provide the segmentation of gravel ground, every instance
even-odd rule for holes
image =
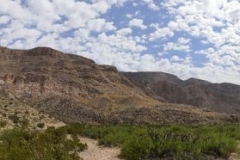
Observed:
[[[120,149],[118,148],[112,147],[108,147],[98,146],[98,142],[95,140],[88,138],[84,137],[80,137],[80,141],[83,143],[86,143],[88,145],[88,149],[84,151],[79,153],[80,157],[81,157],[85,160],[120,160],[120,158],[118,158],[118,156],[120,153]]]

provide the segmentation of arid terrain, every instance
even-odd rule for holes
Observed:
[[[130,74],[120,74],[114,66],[98,65],[94,61],[77,55],[67,54],[61,52],[50,48],[40,47],[28,50],[17,50],[0,47],[0,93],[8,97],[22,101],[40,111],[48,114],[67,123],[70,122],[95,123],[109,123],[113,124],[118,123],[158,123],[162,124],[167,123],[177,123],[200,124],[230,122],[239,122],[239,116],[229,112],[233,107],[227,105],[228,100],[224,103],[226,107],[218,111],[227,111],[223,113],[214,112],[218,106],[216,102],[212,107],[203,104],[200,108],[197,100],[203,98],[198,96],[198,92],[205,93],[205,84],[209,84],[211,90],[211,86],[208,82],[200,81],[196,84],[190,81],[186,84],[180,84],[187,87],[180,87],[176,84],[181,81],[175,77],[160,73],[155,75],[166,75],[164,76],[150,76],[140,73],[133,76]],[[189,101],[197,102],[196,106],[192,103],[186,103],[181,101],[186,100],[185,95]],[[232,97],[238,94],[238,90],[234,89],[232,95],[228,95]],[[160,81],[168,81],[169,83],[161,85],[157,83]],[[195,89],[199,85],[203,86]],[[238,102],[236,97],[235,103]],[[213,93],[212,95],[207,97],[213,97]],[[188,98],[191,94],[192,98]],[[222,95],[222,93],[217,94]]]
[[[188,124],[196,126],[200,124],[223,124],[227,123],[235,124],[239,124],[240,120],[239,110],[240,102],[239,96],[240,92],[240,87],[232,84],[213,84],[199,79],[180,80],[176,76],[165,73],[158,72],[140,72],[134,73],[120,72],[113,66],[99,65],[90,59],[75,55],[63,53],[53,49],[44,47],[40,47],[28,50],[18,50],[0,47],[0,130],[15,128],[25,128],[42,131],[49,127],[57,128],[69,123],[76,122],[87,124],[133,124],[137,126],[141,126],[145,124],[157,125],[176,124]],[[88,144],[88,149],[79,153],[80,156],[86,160],[98,159],[105,160],[119,159],[120,148],[114,147],[99,146],[97,141],[83,136],[79,136],[81,142]],[[233,153],[229,155],[229,159],[235,160],[239,159],[238,153]]]
[[[0,123],[1,121],[2,125],[0,128],[0,130],[5,129],[10,129],[16,127],[20,127],[27,128],[32,130],[35,129],[40,130],[45,129],[48,127],[60,127],[65,125],[66,124],[49,115],[43,112],[40,112],[36,109],[32,107],[21,101],[17,100],[13,98],[10,99],[3,96],[0,96]]]

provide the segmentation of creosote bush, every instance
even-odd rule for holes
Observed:
[[[38,122],[37,127],[42,128],[44,128],[45,124],[43,123],[39,123]]]
[[[78,134],[98,139],[100,145],[111,146],[119,146],[121,149],[120,157],[128,160],[151,159],[161,159],[165,158],[170,159],[210,159],[215,157],[226,158],[233,152],[236,152],[238,144],[237,140],[240,140],[240,125],[226,125],[204,126],[188,126],[180,125],[158,126],[127,126],[129,125],[121,126],[117,125],[113,126],[89,125],[77,124],[73,124],[67,127],[67,132],[74,134]]]
[[[12,119],[12,121],[14,124],[18,124],[20,120],[18,116],[16,115],[18,114],[11,114],[13,115],[9,115],[8,117],[11,121]]]
[[[0,121],[0,128],[2,128],[6,126],[7,124],[7,122],[5,121]]]
[[[80,135],[98,139],[99,145],[110,146],[117,146],[121,148],[121,152],[119,157],[127,160],[154,159],[161,159],[192,160],[192,159],[201,160],[219,158],[227,159],[230,154],[237,151],[237,147],[240,139],[240,125],[223,125],[201,126],[172,125],[162,126],[151,126],[147,125],[143,126],[123,125],[110,125],[106,126],[100,125],[88,125],[75,123],[56,129],[51,127],[43,132],[33,131],[29,131],[23,128],[1,131],[0,134],[0,160],[23,160],[27,159],[36,160],[40,160],[44,159],[51,160],[79,160],[78,152],[82,151],[87,148],[87,144],[82,144],[78,137]],[[69,133],[72,138],[66,138]]]
[[[88,147],[84,144],[80,143],[76,137],[69,139],[66,138],[67,133],[64,128],[54,129],[48,129],[44,132],[30,131],[32,132],[22,129],[18,129],[14,128],[16,129],[2,131],[0,135],[0,160],[58,160],[79,160],[78,152],[83,150]]]

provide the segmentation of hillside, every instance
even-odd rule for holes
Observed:
[[[231,122],[239,122],[239,117],[235,115],[222,114],[196,108],[192,106],[165,103],[150,97],[153,96],[137,86],[118,72],[116,68],[112,66],[102,65],[98,65],[92,60],[80,56],[69,54],[65,54],[59,51],[50,48],[42,47],[35,48],[28,50],[16,50],[0,47],[0,93],[14,99],[20,100],[42,112],[46,113],[65,122],[100,123],[179,123],[208,123]],[[175,89],[169,90],[167,86],[168,96],[175,95]]]
[[[136,85],[144,90],[146,94],[156,99],[161,99],[167,102],[172,103],[184,104],[196,106],[202,108],[209,109],[218,112],[228,113],[231,114],[236,113],[240,114],[240,86],[232,84],[227,83],[217,84],[211,83],[203,80],[192,78],[184,81],[180,79],[176,76],[170,74],[159,72],[140,72],[132,73],[130,72],[120,73],[125,76],[130,80]]]
[[[48,127],[60,127],[65,125],[64,123],[47,114],[43,112],[40,112],[34,108],[16,99],[11,98],[10,100],[9,98],[2,96],[0,96],[0,131],[4,129],[20,128],[24,128],[32,130],[35,129],[40,130],[45,129]]]

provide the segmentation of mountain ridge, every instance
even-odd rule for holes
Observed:
[[[193,106],[164,103],[160,96],[153,97],[126,77],[119,73],[116,67],[105,65],[98,65],[92,60],[78,55],[68,54],[46,47],[39,47],[27,50],[17,50],[0,47],[0,93],[5,94],[13,98],[20,99],[37,109],[68,123],[72,122],[93,123],[157,123],[161,124],[170,123],[209,123],[232,122],[237,122],[240,120],[238,115],[229,115],[221,113],[217,113],[197,108]]]
[[[159,97],[166,101],[166,102],[184,104],[196,106],[201,108],[205,108],[210,109],[214,111],[227,113],[231,114],[236,113],[240,114],[240,86],[236,84],[226,83],[212,83],[201,79],[191,78],[186,80],[182,80],[177,77],[170,74],[159,72],[121,72],[121,74],[127,77],[136,85],[144,90],[149,95],[153,97]]]

